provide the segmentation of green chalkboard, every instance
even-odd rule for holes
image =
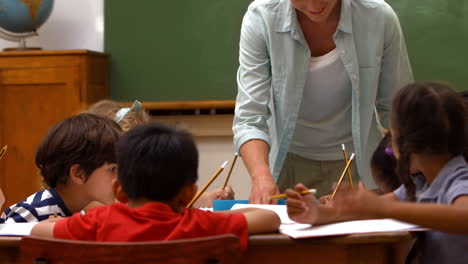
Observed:
[[[235,75],[238,65],[238,46],[240,29],[242,18],[251,0],[139,0],[135,1],[121,0],[105,0],[105,51],[111,53],[110,78],[111,99],[127,101],[138,99],[144,101],[178,101],[234,99],[237,91]],[[398,14],[404,33],[411,62],[416,80],[442,80],[452,83],[459,90],[468,90],[468,17],[468,0],[386,0]]]
[[[105,5],[105,51],[111,53],[110,74],[110,93],[112,99],[126,101],[137,99],[144,101],[178,101],[234,99],[237,93],[236,74],[238,63],[240,29],[243,16],[252,0],[139,0],[135,1],[121,0],[106,0]]]
[[[416,81],[436,80],[445,81],[454,85],[457,90],[462,91],[468,90],[468,0],[386,0],[394,9],[399,17],[406,40],[408,52]]]

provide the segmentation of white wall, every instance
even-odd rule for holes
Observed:
[[[211,185],[208,190],[212,190],[223,185],[232,163],[234,156],[234,149],[232,136],[211,136],[205,137],[195,137],[196,142],[199,150],[199,159],[200,157],[198,186],[200,190],[209,180],[216,171],[217,171],[224,161],[228,160],[229,162],[223,171]],[[235,199],[248,199],[250,193],[251,183],[250,177],[246,168],[241,158],[239,156],[234,167],[228,183],[233,189],[235,193]]]
[[[63,49],[86,49],[96,51],[103,51],[104,47],[104,0],[55,0],[54,7],[50,17],[38,30],[39,36],[26,39],[27,46],[38,46],[44,49],[50,50]],[[11,47],[17,47],[17,43],[0,39],[0,49]]]

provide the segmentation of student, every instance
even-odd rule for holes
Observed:
[[[378,188],[378,193],[384,194],[392,192],[400,186],[402,185],[396,173],[396,167],[397,162],[392,150],[391,145],[391,133],[386,133],[384,137],[379,144],[373,154],[371,158],[371,172],[373,179],[376,184]]]
[[[106,117],[116,121],[121,127],[124,132],[128,131],[132,127],[136,125],[147,123],[150,121],[150,116],[143,108],[141,104],[137,99],[129,109],[119,103],[111,100],[102,100],[90,106],[85,112],[91,113]],[[204,192],[194,204],[194,207],[213,207],[213,200],[234,200],[234,191],[229,185],[224,188],[219,187],[210,192]],[[94,203],[93,207],[100,204]]]
[[[425,239],[420,242],[419,257],[422,263],[465,263],[468,256],[466,249],[468,245],[468,165],[463,155],[467,145],[466,110],[462,98],[447,85],[438,83],[415,83],[404,87],[397,95],[393,103],[391,117],[391,127],[393,151],[397,159],[397,172],[404,185],[391,193],[379,196],[368,190],[360,183],[357,188],[342,188],[333,201],[333,206],[328,208],[316,204],[312,195],[302,196],[291,190],[287,191],[288,199],[287,203],[289,216],[295,221],[307,223],[323,223],[354,219],[393,218],[432,229],[425,234]],[[298,184],[295,191],[305,190],[305,186]],[[414,175],[410,171],[419,171],[422,173]]]
[[[372,155],[370,164],[372,177],[378,188],[374,191],[379,194],[385,194],[393,191],[402,185],[396,173],[396,159],[393,153],[391,146],[391,134],[387,132]],[[320,203],[325,205],[332,202],[331,195],[328,195],[320,197]]]
[[[27,222],[35,222],[44,220],[54,215],[66,217],[80,211],[93,200],[104,204],[108,204],[114,201],[112,189],[112,180],[116,178],[117,168],[114,146],[121,134],[121,129],[114,121],[92,114],[80,114],[66,119],[52,127],[40,144],[36,153],[36,163],[44,182],[49,188],[40,191],[30,196],[23,201],[8,208],[2,215],[0,219],[0,223]]]
[[[156,123],[150,123],[133,127],[119,142],[117,146],[117,158],[119,166],[118,179],[113,182],[113,189],[115,196],[121,203],[98,207],[91,210],[85,215],[76,214],[69,218],[47,221],[38,224],[32,231],[31,235],[38,236],[77,240],[100,241],[148,241],[181,239],[217,235],[231,233],[239,236],[243,247],[246,247],[248,233],[255,233],[276,231],[280,223],[279,217],[272,211],[254,209],[238,211],[231,211],[227,214],[210,212],[192,208],[185,208],[197,191],[198,152],[190,133],[178,130]]]
[[[111,100],[102,100],[90,106],[85,112],[94,114],[109,118],[117,122],[120,126],[123,131],[126,132],[132,127],[136,125],[146,123],[150,121],[150,117],[148,113],[144,110],[140,102],[136,100],[133,105],[129,108],[125,107],[119,103]]]

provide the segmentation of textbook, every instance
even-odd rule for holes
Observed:
[[[285,205],[271,205],[249,204],[236,204],[231,209],[248,208],[246,207],[261,208],[271,210],[277,213],[280,218],[282,223],[279,229],[280,233],[296,239],[301,238],[306,238],[332,236],[336,236],[354,234],[374,233],[393,232],[428,231],[428,229],[415,225],[391,219],[374,219],[366,220],[348,221],[322,225],[301,224],[294,221],[289,218],[287,213],[287,209]]]

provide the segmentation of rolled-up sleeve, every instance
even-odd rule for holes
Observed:
[[[264,141],[270,145],[270,141],[269,130],[267,122],[271,115],[271,109],[269,109],[271,82],[271,72],[270,59],[265,34],[265,25],[260,15],[256,12],[255,8],[249,8],[243,19],[240,38],[239,61],[240,65],[237,74],[238,93],[236,101],[235,114],[233,123],[234,143],[237,152],[239,153],[239,148],[246,142],[253,139],[259,139]]]
[[[381,122],[383,126],[388,128],[389,122],[388,123],[391,103],[396,92],[404,86],[414,81],[410,63],[407,52],[404,38],[398,18],[394,11],[388,6],[385,13],[386,24],[385,25],[384,48],[380,76],[379,83],[379,87],[377,95],[376,108],[381,117]]]

